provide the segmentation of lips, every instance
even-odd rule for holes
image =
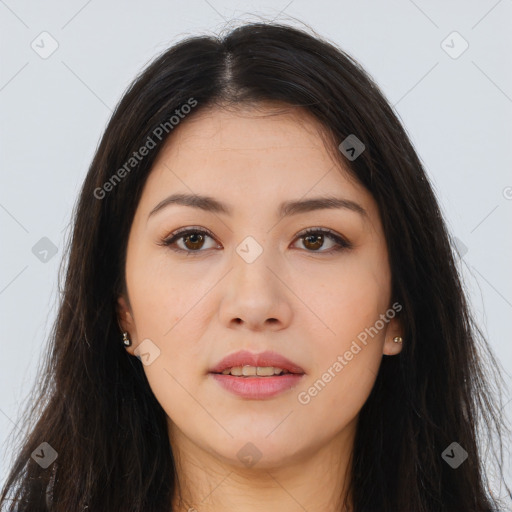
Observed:
[[[239,351],[224,358],[212,368],[209,371],[210,373],[219,374],[224,370],[235,367],[251,366],[256,367],[271,367],[280,368],[294,374],[305,374],[304,370],[298,365],[280,354],[272,351],[267,351],[257,354],[246,351]]]
[[[285,357],[275,352],[266,351],[258,354],[254,354],[247,351],[240,351],[224,358],[210,370],[209,377],[222,388],[240,399],[249,400],[266,400],[275,398],[284,393],[289,392],[306,378],[304,370],[299,366]],[[267,369],[271,367],[278,368],[286,372],[270,376],[240,375],[240,369],[244,369],[248,366]],[[223,374],[223,371],[233,368],[237,370],[237,375]]]

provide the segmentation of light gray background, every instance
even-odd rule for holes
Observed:
[[[246,2],[231,0],[145,1],[111,1],[87,0],[32,2],[25,0],[0,0],[1,44],[0,96],[1,118],[1,163],[0,220],[2,243],[0,285],[0,301],[2,328],[0,370],[0,485],[4,481],[10,452],[6,442],[8,433],[17,427],[19,408],[34,381],[37,366],[56,312],[58,270],[72,207],[110,113],[132,79],[151,58],[186,35],[217,32],[229,22],[234,25],[243,20],[274,19],[297,25],[300,19],[355,57],[373,76],[401,118],[429,174],[453,235],[458,238],[464,273],[476,317],[506,370],[507,402],[512,388],[512,345],[510,341],[510,319],[512,311],[511,255],[512,196],[511,153],[512,74],[510,61],[512,6],[511,0],[489,1],[329,1],[289,0]],[[31,250],[45,236],[59,249],[56,255],[43,263]],[[41,53],[52,48],[49,36],[39,36],[45,30],[59,44],[55,53],[44,59],[31,47],[32,43]],[[511,417],[512,401],[503,408]],[[469,48],[458,56],[466,40]]]

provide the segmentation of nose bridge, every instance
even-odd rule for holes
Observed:
[[[247,235],[235,248],[231,265],[232,269],[228,277],[228,285],[221,303],[221,316],[225,322],[247,323],[253,328],[261,327],[268,321],[273,324],[277,322],[285,325],[289,320],[291,313],[290,305],[286,293],[286,289],[278,278],[280,266],[276,248],[267,246],[271,237],[260,235],[258,241],[254,235]]]
[[[257,235],[258,239],[252,235],[248,235],[236,246],[232,263],[234,267],[233,272],[234,285],[238,288],[238,293],[242,292],[252,294],[257,288],[259,294],[275,294],[279,293],[274,283],[275,277],[269,268],[278,267],[278,262],[275,249],[269,246],[269,236]]]

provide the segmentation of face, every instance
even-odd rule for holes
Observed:
[[[247,455],[258,458],[259,468],[294,462],[353,435],[358,414],[373,386],[383,354],[395,355],[402,347],[392,339],[402,333],[390,292],[391,278],[385,239],[376,203],[369,192],[348,175],[327,149],[316,121],[303,112],[273,113],[246,109],[235,111],[216,109],[204,110],[178,126],[160,153],[147,180],[130,231],[125,272],[128,296],[119,298],[120,321],[132,340],[130,355],[140,354],[151,389],[167,415],[172,447],[186,446],[236,466],[247,465]],[[221,375],[210,373],[226,357],[245,350],[255,357],[245,371],[250,374],[253,367],[286,366],[281,362],[256,357],[267,350],[292,361],[298,374],[267,377]],[[208,196],[216,201],[195,207],[167,199],[173,194]],[[305,201],[328,197],[343,200],[330,208]],[[298,205],[282,209],[284,203],[299,201]]]

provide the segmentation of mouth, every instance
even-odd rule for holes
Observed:
[[[225,369],[221,372],[211,372],[220,375],[229,375],[239,377],[256,377],[265,378],[289,374],[299,374],[301,373],[292,372],[278,367],[268,366],[263,367],[259,366],[243,365],[245,366],[237,366]]]
[[[212,378],[226,390],[242,398],[261,400],[273,397],[296,386],[301,381],[305,374],[304,370],[299,366],[281,355],[274,352],[264,352],[256,355],[246,351],[241,351],[226,357],[208,372]]]
[[[254,354],[248,351],[240,351],[229,355],[224,358],[208,371],[211,373],[227,375],[228,374],[239,377],[252,377],[256,376],[263,377],[271,377],[276,375],[295,374],[305,374],[304,370],[297,364],[280,354],[270,351]]]

